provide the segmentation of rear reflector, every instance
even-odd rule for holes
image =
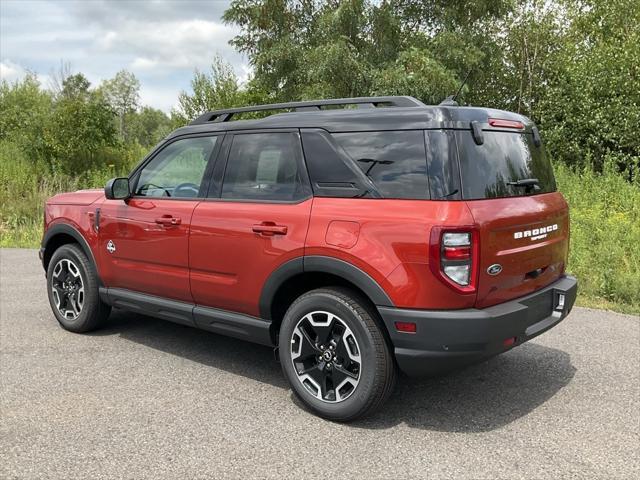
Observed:
[[[510,337],[512,338],[508,338],[503,341],[503,346],[508,348],[514,345],[516,341],[516,337]]]
[[[395,322],[395,326],[397,330],[397,331],[407,333],[416,333],[416,324],[411,322]]]
[[[493,127],[500,128],[506,128],[523,129],[525,128],[523,123],[519,121],[515,121],[502,119],[489,118],[489,125]]]
[[[444,247],[444,258],[452,260],[466,260],[470,258],[471,254],[471,249],[469,245],[465,247]]]

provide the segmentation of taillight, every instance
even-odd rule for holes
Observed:
[[[433,227],[430,240],[430,269],[447,285],[462,293],[470,293],[475,291],[478,270],[479,242],[478,232],[472,227]]]
[[[512,128],[521,130],[525,128],[524,124],[520,121],[516,121],[503,119],[489,118],[488,122],[490,126],[498,128]]]

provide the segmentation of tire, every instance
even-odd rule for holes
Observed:
[[[91,263],[80,247],[75,244],[66,244],[57,249],[53,254],[47,269],[47,291],[50,305],[55,316],[62,327],[69,331],[77,333],[85,333],[96,329],[106,320],[110,313],[111,308],[100,300],[98,288],[99,284],[97,276]]]
[[[283,371],[296,397],[315,414],[330,420],[342,422],[352,421],[371,414],[381,407],[390,395],[395,384],[396,372],[394,361],[383,334],[375,319],[376,314],[366,301],[352,291],[344,288],[333,287],[313,290],[304,294],[294,301],[285,314],[281,325],[279,337],[279,355]]]

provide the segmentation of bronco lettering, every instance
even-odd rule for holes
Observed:
[[[554,224],[545,227],[535,228],[537,229],[514,232],[513,237],[514,239],[518,239],[530,237],[532,241],[541,239],[546,237],[548,233],[558,230],[558,224]]]

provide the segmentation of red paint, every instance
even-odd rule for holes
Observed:
[[[353,264],[367,273],[384,289],[396,306],[410,308],[468,308],[474,306],[475,293],[461,293],[454,291],[434,276],[429,269],[429,239],[432,225],[473,225],[473,219],[465,202],[448,202],[416,200],[315,198],[306,246],[306,254],[332,256]],[[358,242],[349,249],[328,245],[325,240],[326,231],[330,223],[337,220],[360,223]]]
[[[193,303],[189,280],[188,246],[191,217],[198,201],[182,200],[177,201],[161,198],[133,198],[126,201],[120,200],[105,200],[101,206],[101,218],[98,248],[94,255],[99,263],[100,275],[106,286],[122,288]],[[107,244],[110,240],[116,245],[116,251],[112,253],[107,252]]]
[[[306,255],[330,256],[349,262],[369,274],[385,291],[397,307],[420,309],[445,309],[482,308],[525,295],[553,282],[562,274],[568,253],[568,207],[560,193],[511,198],[470,201],[447,201],[315,198],[297,204],[157,199],[105,200],[101,191],[84,191],[55,196],[48,201],[45,213],[45,229],[57,223],[68,223],[81,233],[94,253],[99,275],[106,286],[117,287],[258,316],[258,304],[263,285],[270,274],[288,260]],[[472,231],[473,282],[468,288],[453,285],[441,277],[439,260],[441,252],[438,241],[443,231]],[[542,239],[514,238],[514,233],[555,224],[559,227]],[[94,229],[95,208],[101,208],[100,233]],[[499,263],[503,270],[496,276],[488,275],[487,268]],[[116,251],[110,254],[105,246],[110,239],[116,244]]]
[[[216,200],[202,201],[195,209],[191,223],[191,232],[189,244],[189,260],[191,267],[191,287],[194,300],[198,304],[259,316],[258,302],[262,288],[268,277],[277,267],[289,260],[303,255],[312,203],[311,198],[299,204],[273,203],[259,203]],[[276,233],[272,230],[281,232],[286,229],[286,234]],[[259,229],[258,225],[273,227]]]
[[[522,296],[548,285],[560,277],[567,259],[569,223],[567,204],[560,192],[523,197],[470,201],[466,202],[480,233],[480,257],[477,307],[482,308]],[[558,229],[548,234],[546,238],[534,241],[529,238],[514,239],[514,233],[554,224],[558,224]],[[487,273],[487,268],[494,264],[499,264],[503,267],[500,274],[492,276]],[[540,275],[535,278],[526,277],[526,273],[544,268]]]
[[[348,249],[352,248],[358,241],[360,226],[357,222],[341,221],[332,221],[328,226],[325,240],[328,245]]]

